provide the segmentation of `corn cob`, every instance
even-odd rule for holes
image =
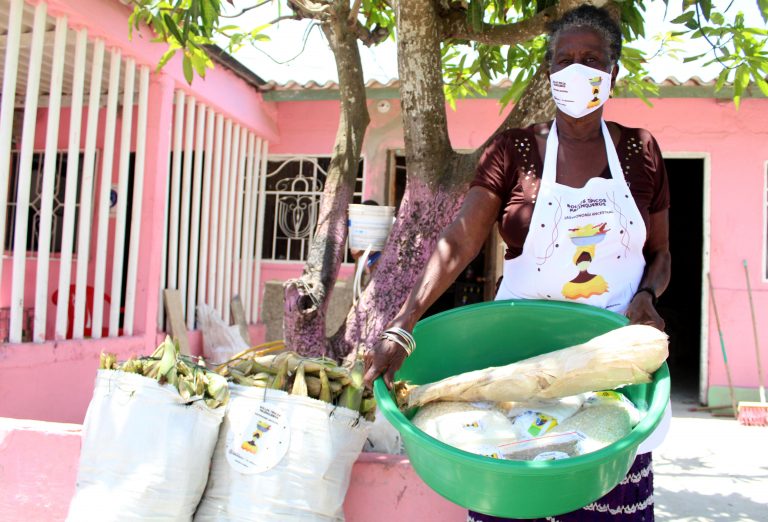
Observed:
[[[305,369],[304,364],[300,364],[297,369],[292,388],[291,393],[293,395],[304,396],[308,396],[307,383],[305,377]]]
[[[631,325],[611,331],[582,344],[535,357],[509,365],[470,372],[448,378],[438,382],[406,390],[408,407],[419,406],[436,400],[451,401],[486,401],[503,402],[566,397],[594,390],[612,389],[622,385],[651,382],[651,374],[661,366],[668,355],[668,339],[666,334],[653,327],[645,325]]]

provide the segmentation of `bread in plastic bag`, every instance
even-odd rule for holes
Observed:
[[[206,485],[209,467],[225,408],[210,409],[201,400],[188,404],[172,386],[158,384],[155,380],[131,373],[109,370],[98,370],[93,397],[88,408],[83,427],[81,452],[75,493],[70,505],[67,521],[75,522],[160,521],[190,521]]]

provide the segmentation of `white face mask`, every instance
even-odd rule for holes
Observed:
[[[565,113],[575,118],[580,118],[593,112],[602,106],[610,95],[611,83],[611,74],[597,69],[591,68],[581,64],[573,64],[555,73],[550,75],[551,92],[554,100],[559,109]]]

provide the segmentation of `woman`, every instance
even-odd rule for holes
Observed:
[[[551,30],[547,58],[550,64],[550,83],[557,110],[554,122],[507,131],[496,136],[480,159],[477,173],[457,218],[443,233],[420,279],[379,343],[367,355],[366,381],[369,385],[380,374],[391,387],[394,374],[412,348],[404,340],[425,311],[478,253],[490,227],[496,222],[507,246],[503,274],[496,299],[550,299],[585,303],[625,314],[633,322],[664,328],[664,322],[655,309],[656,300],[668,285],[670,274],[668,235],[669,190],[664,165],[657,143],[649,132],[602,121],[603,106],[615,83],[621,49],[621,31],[605,10],[583,5],[565,15]],[[642,448],[626,479],[606,496],[579,511],[557,516],[555,520],[653,520],[651,456]],[[497,521],[503,519],[470,512],[469,521]]]

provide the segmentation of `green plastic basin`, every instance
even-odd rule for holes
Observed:
[[[381,378],[374,383],[374,390],[379,409],[401,434],[405,449],[416,472],[433,490],[454,503],[478,512],[502,517],[533,518],[559,515],[588,505],[614,488],[624,477],[633,463],[639,444],[650,435],[661,419],[669,398],[670,384],[669,373],[666,363],[654,374],[653,383],[620,388],[645,416],[630,434],[606,448],[586,455],[555,461],[530,462],[497,460],[459,450],[441,442],[418,429],[408,420],[415,412],[401,413]],[[419,322],[414,332],[418,348],[397,373],[395,378],[418,383],[427,383],[468,371],[506,364],[573,345],[627,324],[625,316],[586,305],[551,301],[511,300],[466,306],[436,315]]]

